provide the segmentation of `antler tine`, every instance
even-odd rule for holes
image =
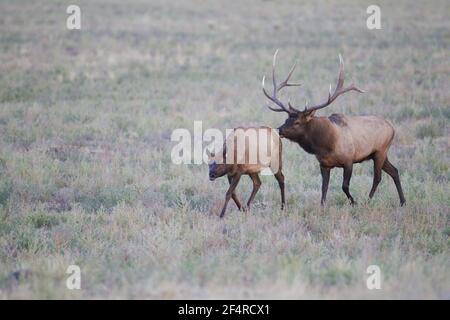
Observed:
[[[344,87],[345,76],[345,72],[344,63],[341,55],[339,53],[339,58],[340,64],[338,80],[334,93],[331,93],[331,83],[329,89],[328,97],[327,101],[321,104],[308,108],[306,104],[304,112],[309,112],[324,108],[325,107],[329,105],[339,96],[349,91],[356,91],[362,93],[364,93],[364,91],[358,88],[352,84],[346,88],[342,88]]]
[[[335,93],[342,88],[344,83],[345,77],[345,69],[343,59],[340,53],[339,55],[339,62],[340,66],[338,80],[337,86],[335,90]]]
[[[282,108],[283,109],[278,109],[274,108],[269,105],[267,105],[268,108],[273,111],[278,112],[288,112],[288,111]]]
[[[263,76],[262,83],[262,89],[265,96],[270,100],[280,107],[282,109],[271,108],[273,107],[268,106],[269,109],[276,112],[290,112],[284,107],[283,103],[276,98],[276,89],[273,97],[269,95],[265,89],[265,76]]]
[[[291,105],[290,101],[288,101],[289,110],[290,112],[294,112],[297,113],[301,111]]]
[[[276,93],[277,89],[275,73],[276,60],[279,49],[277,49],[274,54],[273,58],[272,67],[272,79],[274,91],[274,95]]]
[[[265,88],[265,76],[263,77],[262,82],[262,87],[264,95],[270,100],[280,107],[280,109],[273,108],[268,106],[271,110],[278,112],[284,111],[285,112],[290,113],[298,110],[294,108],[289,104],[289,109],[277,98],[277,94],[282,88],[292,86],[300,86],[300,83],[289,83],[290,78],[294,72],[297,62],[292,66],[285,80],[278,85],[277,86],[275,71],[277,55],[280,49],[277,49],[274,54],[272,62],[272,72],[273,92],[272,96],[268,94]]]
[[[345,73],[344,68],[345,70],[343,59],[340,53],[339,55],[340,64],[339,83],[340,85],[338,94],[336,95],[340,95],[342,91],[342,93],[344,93],[353,90],[362,93],[366,92],[365,91],[355,86],[354,85],[353,83],[349,86],[346,88],[342,90],[342,88],[344,84]]]
[[[284,87],[297,86],[301,86],[301,83],[289,83],[290,78],[292,75],[296,67],[297,63],[297,61],[296,61],[291,68],[286,79],[279,85],[277,89],[278,91]]]

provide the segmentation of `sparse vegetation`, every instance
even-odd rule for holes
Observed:
[[[440,127],[435,123],[431,121],[430,121],[418,125],[416,129],[416,137],[420,139],[429,138],[435,138],[439,136],[440,136]]]
[[[247,1],[238,4],[231,1],[81,1],[82,31],[68,31],[65,27],[65,1],[9,1],[0,3],[0,205],[0,298],[439,298],[450,299],[449,92],[450,3],[444,0],[380,2],[383,30],[367,30],[365,1]],[[265,177],[250,213],[238,212],[232,203],[224,219],[218,219],[228,181],[209,182],[207,165],[176,166],[170,161],[170,133],[176,128],[193,128],[192,119],[203,120],[203,127],[230,128],[240,125],[268,125],[276,128],[284,122],[284,117],[268,111],[260,86],[261,77],[270,67],[270,58],[277,47],[283,54],[283,63],[279,63],[280,74],[286,74],[295,58],[300,60],[295,80],[306,84],[294,93],[297,101],[317,101],[324,97],[324,89],[337,72],[338,52],[345,56],[348,83],[352,79],[368,93],[345,96],[320,115],[335,112],[382,115],[392,122],[397,132],[389,157],[399,170],[407,204],[400,209],[394,184],[385,173],[372,202],[366,202],[373,177],[371,162],[354,166],[350,190],[359,204],[351,208],[341,190],[342,170],[332,172],[326,208],[319,206],[321,178],[316,159],[286,140],[283,152],[287,210],[281,212],[278,185],[273,177]],[[65,269],[72,263],[81,266],[82,290],[67,290]],[[367,266],[377,264],[382,270],[382,290],[366,289]],[[238,189],[250,194],[250,179],[243,179]]]

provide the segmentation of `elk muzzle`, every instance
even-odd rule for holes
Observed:
[[[277,129],[278,134],[280,138],[283,138],[284,137],[283,132],[283,125],[278,128]]]

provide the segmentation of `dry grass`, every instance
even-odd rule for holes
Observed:
[[[0,207],[0,298],[450,298],[449,208],[450,28],[448,1],[382,2],[382,31],[370,31],[365,27],[367,1],[310,1],[248,1],[239,5],[223,1],[135,1],[81,1],[83,31],[65,30],[65,1],[0,2]],[[316,160],[292,143],[285,143],[284,152],[288,210],[280,212],[278,187],[272,177],[265,177],[252,212],[238,213],[232,204],[224,220],[217,217],[227,185],[226,178],[209,183],[206,166],[176,166],[170,162],[170,134],[174,128],[192,128],[194,119],[203,121],[204,128],[259,124],[279,126],[285,117],[266,111],[259,80],[270,67],[270,59],[275,49],[280,48],[279,70],[283,74],[296,56],[300,61],[296,78],[305,84],[292,99],[301,103],[322,98],[337,72],[339,52],[344,56],[349,76],[369,93],[362,95],[350,94],[320,114],[336,112],[383,115],[394,123],[398,133],[389,158],[400,170],[408,206],[399,209],[395,186],[385,174],[373,202],[366,202],[372,179],[372,164],[356,165],[350,189],[360,204],[350,208],[341,189],[341,171],[333,170],[327,208],[319,208],[321,178]],[[82,291],[69,291],[65,286],[67,265],[76,263],[82,270]],[[382,269],[382,290],[366,289],[366,268],[375,263]],[[246,178],[237,191],[241,198],[251,192]]]

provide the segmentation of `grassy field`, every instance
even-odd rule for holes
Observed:
[[[113,1],[77,1],[81,8],[82,30],[66,30],[66,1],[0,1],[0,298],[289,298],[431,298],[450,299],[450,169],[450,35],[450,1],[380,1],[382,30],[366,29],[366,9],[372,1],[249,1],[239,4],[228,1]],[[193,129],[193,120],[203,120],[203,128],[225,129],[243,125],[266,125],[278,127],[286,117],[268,110],[260,86],[261,77],[270,72],[271,56],[279,48],[279,74],[285,74],[295,59],[300,60],[294,79],[305,84],[290,97],[302,106],[305,99],[316,102],[325,98],[329,83],[336,80],[339,52],[345,58],[348,83],[352,79],[368,93],[346,95],[318,114],[383,115],[395,125],[397,135],[389,153],[392,163],[398,167],[408,204],[401,209],[393,181],[385,174],[373,201],[366,202],[372,181],[372,162],[355,165],[350,189],[359,205],[349,206],[341,189],[342,169],[332,171],[327,207],[320,208],[320,173],[316,159],[292,143],[284,142],[287,210],[281,212],[278,185],[273,177],[265,177],[252,211],[242,214],[231,202],[225,219],[218,218],[228,184],[225,178],[209,183],[207,165],[174,165],[171,161],[171,132],[177,128]],[[72,264],[80,265],[82,290],[67,290],[65,270]],[[381,290],[366,289],[366,267],[378,264],[382,275]],[[248,197],[251,190],[250,179],[244,178],[237,190],[241,199]]]

